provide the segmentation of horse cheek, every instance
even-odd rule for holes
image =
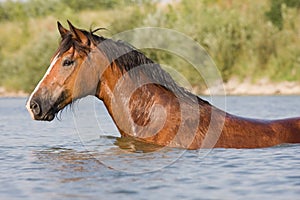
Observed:
[[[98,77],[97,75],[92,68],[88,69],[80,69],[78,72],[77,77],[75,81],[75,86],[74,90],[77,91],[78,95],[78,98],[84,97],[90,95],[94,95],[96,91],[97,86],[98,85],[94,84],[98,82],[97,77]]]

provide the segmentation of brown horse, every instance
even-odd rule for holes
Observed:
[[[300,118],[287,119],[271,121],[241,118],[222,111],[176,84],[168,73],[142,53],[130,46],[119,41],[115,41],[96,35],[94,31],[87,31],[76,28],[69,22],[69,30],[65,29],[58,21],[58,29],[62,39],[59,47],[51,61],[50,67],[29,98],[26,106],[33,119],[51,121],[59,111],[77,99],[90,95],[93,95],[102,100],[115,123],[122,137],[134,138],[139,141],[164,146],[193,149],[214,147],[233,148],[252,148],[267,147],[285,143],[300,143]]]

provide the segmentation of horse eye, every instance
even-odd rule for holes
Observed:
[[[63,61],[63,65],[64,67],[71,66],[74,62],[74,61],[67,59]]]

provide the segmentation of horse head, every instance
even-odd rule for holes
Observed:
[[[96,46],[93,40],[92,33],[76,28],[68,21],[70,31],[65,28],[58,22],[57,24],[61,37],[61,41],[58,49],[51,60],[51,63],[46,73],[28,99],[26,106],[33,119],[38,120],[45,120],[49,121],[53,120],[56,114],[66,106],[75,100],[88,95],[95,95],[100,80],[99,75],[99,71],[95,65],[94,61],[96,57],[103,56],[103,54],[99,54],[99,50]]]

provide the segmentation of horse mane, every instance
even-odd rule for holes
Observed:
[[[62,54],[72,47],[77,51],[83,53],[87,55],[91,51],[89,44],[91,43],[98,47],[98,49],[104,53],[108,59],[111,64],[115,63],[121,71],[122,73],[131,72],[128,74],[138,82],[140,77],[140,72],[146,75],[153,83],[162,87],[174,93],[178,97],[185,101],[190,102],[204,104],[209,104],[208,102],[191,93],[191,92],[184,88],[178,85],[173,79],[166,71],[162,69],[160,65],[144,55],[144,54],[131,45],[119,40],[117,41],[93,34],[97,31],[103,28],[88,31],[80,30],[87,36],[89,45],[85,45],[78,41],[73,38],[71,33],[62,38],[61,44],[57,52],[61,55]]]

